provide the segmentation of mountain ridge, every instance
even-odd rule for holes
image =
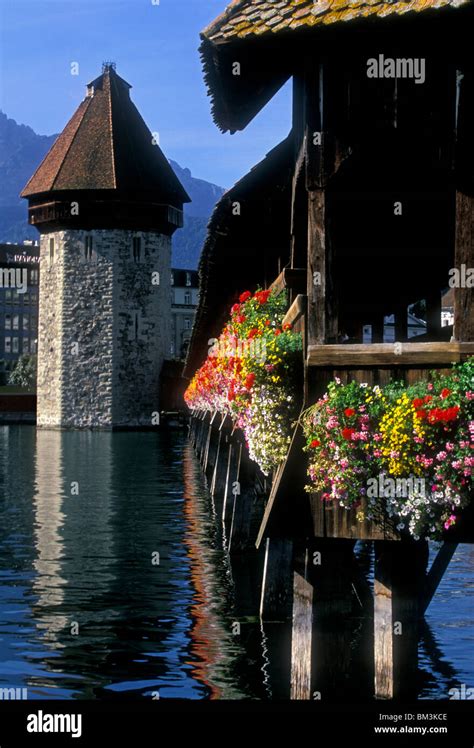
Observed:
[[[19,193],[45,156],[56,139],[57,135],[46,136],[37,134],[30,126],[18,123],[0,109],[0,242],[8,242],[21,243],[25,240],[38,240],[38,231],[27,223],[27,202],[19,197]],[[215,204],[224,192],[224,188],[193,176],[189,168],[183,167],[175,161],[168,159],[173,170],[193,201],[184,207],[185,225],[173,235],[172,244],[173,248],[172,265],[177,268],[196,269],[206,233],[207,223]]]

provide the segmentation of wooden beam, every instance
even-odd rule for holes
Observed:
[[[278,293],[280,293],[286,289],[290,289],[295,291],[298,293],[305,293],[306,289],[306,270],[299,268],[293,268],[285,267],[275,280],[271,283],[270,288]]]
[[[421,605],[421,613],[424,614],[429,606],[432,600],[444,574],[457,548],[458,543],[444,542],[437,554],[426,577],[424,599]]]
[[[289,324],[293,327],[298,320],[303,317],[306,312],[307,304],[307,296],[302,294],[298,294],[289,309],[282,321],[282,325]]]
[[[417,678],[419,618],[428,552],[427,541],[396,543],[383,541],[374,543],[375,551],[374,582],[374,652],[375,676],[374,685],[376,698],[387,699],[406,697],[417,697]]]
[[[471,55],[458,72],[459,89],[457,113],[456,138],[456,220],[454,265],[460,272],[463,265],[467,268],[474,266],[474,179],[473,175],[474,145],[472,133],[474,129],[474,73]],[[474,291],[466,285],[454,288],[454,339],[461,341],[474,341]]]
[[[449,364],[461,361],[466,357],[474,355],[474,343],[460,342],[449,343],[445,342],[429,342],[425,343],[401,343],[401,349],[396,349],[394,344],[365,344],[308,345],[307,365],[324,367],[331,366],[339,367],[344,366],[378,366],[382,365],[393,366],[409,365],[416,366]]]
[[[261,592],[260,613],[262,620],[271,621],[285,621],[291,618],[292,602],[292,574],[293,544],[291,540],[283,539],[273,539],[267,538],[266,542],[264,567]]]
[[[297,700],[310,700],[312,695],[312,641],[313,619],[313,585],[295,571],[293,586],[293,612],[291,658],[291,687],[290,698]]]

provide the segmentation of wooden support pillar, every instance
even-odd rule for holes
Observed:
[[[375,541],[374,601],[374,630],[375,694],[376,698],[385,699],[416,696],[418,653],[419,620],[428,554],[428,547],[426,541],[408,542]]]
[[[225,485],[222,512],[222,521],[227,534],[231,528],[234,494],[237,488],[235,484],[238,479],[242,446],[235,436],[231,436],[229,445],[227,465]]]
[[[219,431],[218,433],[217,423],[221,419],[217,411],[215,411],[210,419],[203,461],[203,469],[206,476],[211,477],[215,463]]]
[[[265,557],[261,592],[260,613],[262,620],[271,621],[285,621],[291,618],[292,610],[292,578],[293,544],[291,540],[275,538],[266,538]]]
[[[208,424],[210,419],[210,415],[209,411],[204,411],[203,415],[197,448],[198,457],[202,465],[203,462],[206,447],[208,434]]]
[[[424,596],[420,610],[420,614],[424,614],[429,606],[445,572],[457,548],[458,544],[456,543],[444,542],[436,556],[426,577],[424,592]]]
[[[309,700],[312,696],[312,642],[313,620],[313,585],[301,574],[295,571],[293,582],[293,611],[291,657],[291,679],[290,698],[296,700]]]
[[[474,75],[472,55],[469,55],[458,71],[458,101],[456,129],[456,220],[454,265],[462,275],[462,267],[469,268],[474,266],[474,142],[472,134],[474,130]],[[474,291],[465,283],[454,288],[454,338],[459,341],[474,341]]]
[[[226,483],[229,453],[231,420],[227,414],[222,420],[218,430],[218,441],[216,457],[210,488],[210,491],[214,504],[215,511],[217,516],[222,517],[222,512]]]
[[[351,663],[352,620],[351,616],[353,597],[351,574],[354,541],[315,539],[295,554],[295,570],[293,590],[293,619],[291,685],[291,699],[324,699],[340,693],[345,687],[349,675]]]
[[[241,450],[238,476],[233,493],[232,519],[230,532],[228,549],[230,553],[244,553],[250,548],[254,549],[256,530],[254,518],[257,507],[257,499],[255,487],[255,478],[256,464],[250,460],[245,445],[241,444]],[[263,512],[263,503],[258,500],[261,507]]]

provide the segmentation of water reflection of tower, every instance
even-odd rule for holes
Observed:
[[[62,508],[64,500],[64,482],[62,476],[62,435],[58,432],[38,432],[36,443],[35,482],[35,491],[33,499],[34,513],[34,545],[36,556],[33,565],[36,572],[32,587],[36,597],[35,608],[36,624],[48,641],[56,641],[58,633],[63,630],[67,622],[66,617],[58,611],[64,600],[64,588],[66,581],[61,572],[61,560],[64,554],[64,544],[61,532],[65,518]]]
[[[69,671],[71,662],[77,661],[80,670],[87,660],[95,669],[101,665],[96,659],[89,656],[80,663],[81,652],[89,650],[94,636],[94,625],[103,623],[104,615],[102,596],[106,595],[113,577],[110,571],[112,542],[110,521],[111,517],[111,433],[39,431],[37,437],[36,466],[36,490],[34,498],[35,525],[34,529],[36,556],[34,563],[36,574],[32,587],[37,599],[33,607],[37,626],[42,632],[44,640],[61,654],[54,661],[55,669],[61,668],[61,662],[67,662]],[[79,628],[77,637],[71,633],[72,622],[78,622]],[[100,642],[96,638],[94,643],[100,647]]]

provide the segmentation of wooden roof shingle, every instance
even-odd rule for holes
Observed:
[[[188,196],[158,145],[153,144],[152,135],[132,101],[129,94],[130,85],[117,74],[113,66],[105,66],[102,74],[88,85],[87,95],[21,193],[21,197],[30,197],[43,193],[73,190],[111,190],[127,192],[151,193],[154,198],[178,205],[190,201]]]

